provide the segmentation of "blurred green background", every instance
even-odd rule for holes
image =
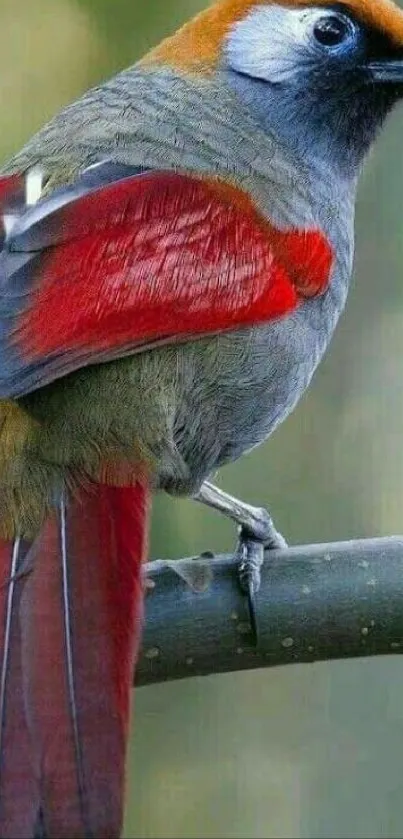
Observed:
[[[403,833],[403,662],[398,656],[384,659],[300,666],[243,675],[229,675],[141,689],[136,696],[135,727],[130,757],[129,797],[126,837],[201,837],[311,837],[401,837]],[[401,441],[403,350],[403,107],[390,121],[363,175],[358,204],[355,279],[346,310],[331,348],[305,400],[266,446],[221,473],[221,485],[252,502],[269,505],[278,526],[292,543],[332,540],[403,532],[403,454]],[[61,106],[95,83],[135,60],[148,47],[204,4],[199,0],[0,0],[0,158],[6,157]],[[152,556],[182,556],[208,548],[228,550],[235,544],[232,527],[193,503],[160,498],[155,509],[152,544]]]

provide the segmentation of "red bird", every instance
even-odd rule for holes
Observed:
[[[403,92],[403,13],[388,0],[353,0],[341,6],[295,2],[281,5],[260,0],[220,0],[134,67],[87,94],[56,117],[5,168],[0,182],[1,240],[0,267],[0,494],[1,643],[0,672],[0,837],[117,837],[121,834],[130,691],[142,620],[141,563],[146,555],[151,493],[158,490],[191,495],[228,513],[244,527],[239,549],[242,577],[251,602],[256,591],[263,544],[283,545],[268,516],[220,493],[205,480],[219,467],[261,443],[290,412],[306,388],[328,344],[346,300],[351,273],[355,193],[360,166],[381,122]]]

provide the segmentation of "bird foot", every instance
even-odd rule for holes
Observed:
[[[264,543],[251,537],[241,528],[236,554],[238,557],[238,576],[241,589],[247,600],[252,639],[255,646],[258,646],[258,629],[256,611],[256,596],[261,584],[261,569],[264,559]]]
[[[254,507],[224,492],[205,480],[195,498],[195,499],[229,517],[239,525],[239,539],[236,553],[239,558],[238,574],[241,590],[247,597],[249,616],[254,646],[258,645],[258,632],[256,612],[256,596],[261,584],[261,568],[263,564],[265,550],[271,550],[287,548],[287,543],[283,536],[276,530],[271,517],[266,509]]]
[[[252,638],[254,646],[258,647],[258,626],[256,610],[256,597],[261,585],[261,570],[264,560],[265,550],[283,549],[287,547],[287,543],[281,534],[275,529],[270,516],[267,511],[263,510],[268,527],[264,541],[260,536],[253,535],[244,527],[240,527],[239,539],[236,553],[239,557],[238,571],[240,586],[247,599]]]

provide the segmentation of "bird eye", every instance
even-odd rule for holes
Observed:
[[[317,20],[313,28],[313,34],[316,41],[322,46],[331,48],[340,45],[351,36],[352,27],[349,21],[344,17],[337,15],[328,15]]]

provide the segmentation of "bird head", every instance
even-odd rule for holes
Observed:
[[[145,59],[145,64],[165,66],[198,78],[217,76],[230,87],[263,127],[283,140],[305,157],[315,156],[337,162],[344,173],[355,174],[385,117],[403,93],[403,12],[390,0],[350,0],[344,3],[287,1],[278,3],[265,0],[219,0],[151,52]]]

